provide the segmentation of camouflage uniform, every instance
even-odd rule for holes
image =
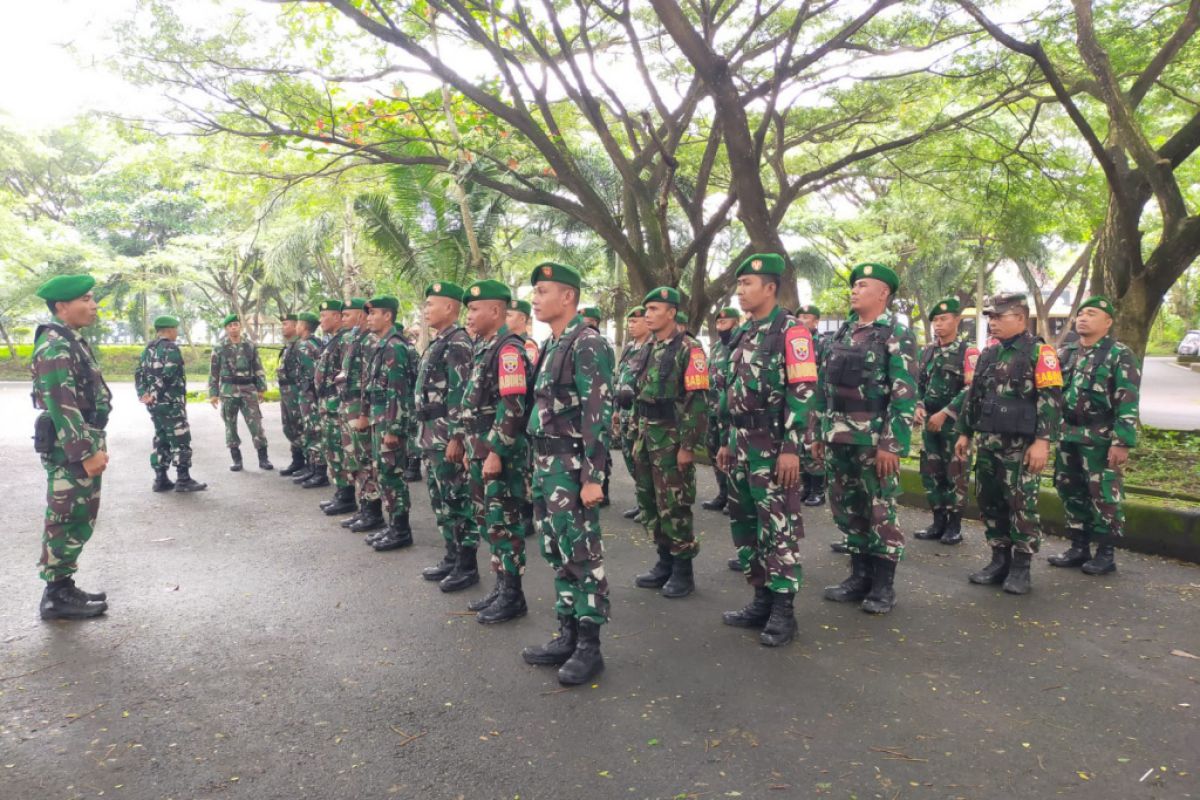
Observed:
[[[399,329],[394,326],[377,341],[371,354],[364,389],[364,396],[369,402],[371,448],[374,458],[374,472],[387,521],[392,526],[405,517],[411,506],[409,489],[404,477],[412,428],[415,371],[413,351]],[[390,435],[400,439],[397,444],[388,444],[384,438]]]
[[[957,435],[953,425],[960,413],[977,352],[965,339],[956,339],[946,346],[935,341],[925,346],[919,361],[917,407],[925,410],[927,418],[944,411],[948,418],[939,432],[932,432],[927,425],[923,428],[920,473],[931,511],[961,515],[966,505],[970,459],[958,459],[954,452]]]
[[[237,429],[237,417],[240,411],[246,423],[256,450],[267,446],[258,394],[266,391],[267,386],[264,371],[255,346],[244,337],[237,345],[225,338],[212,351],[209,380],[209,397],[220,397],[222,417],[224,421],[226,446],[230,448],[240,447],[241,442]]]
[[[476,528],[471,522],[467,507],[468,497],[465,472],[461,464],[447,461],[444,453],[451,437],[450,428],[457,423],[463,407],[463,392],[470,369],[474,346],[462,326],[453,324],[438,333],[421,357],[416,382],[416,416],[420,422],[419,443],[425,462],[427,486],[434,514],[443,537],[448,546],[476,547],[478,542]]]
[[[344,468],[355,486],[360,503],[380,500],[379,486],[375,474],[370,427],[361,431],[350,428],[350,422],[362,416],[368,416],[370,408],[364,396],[364,386],[376,338],[364,327],[353,327],[347,332],[340,371],[336,379],[339,388],[342,447],[345,452]]]
[[[818,377],[810,332],[778,305],[763,319],[749,319],[735,330],[730,345],[731,352],[723,379],[725,389],[720,408],[722,423],[728,432],[723,443],[733,455],[735,464],[730,474],[730,528],[743,573],[752,586],[783,594],[795,594],[803,582],[798,543],[804,537],[800,484],[785,489],[775,481],[776,464],[780,455],[798,455],[802,446],[812,444],[818,434],[815,391]]]
[[[314,372],[314,387],[318,400],[318,406],[321,416],[321,436],[323,457],[320,462],[327,464],[329,477],[338,489],[345,489],[351,483],[351,474],[346,465],[346,452],[342,446],[343,434],[339,408],[337,377],[341,367],[349,329],[342,329],[333,334],[323,347]]]
[[[605,573],[598,507],[585,508],[579,496],[584,482],[601,483],[609,456],[608,447],[612,408],[611,391],[614,366],[611,348],[600,333],[584,325],[582,317],[577,314],[559,336],[546,341],[535,385],[534,405],[527,429],[534,451],[533,499],[536,528],[541,537],[543,555],[554,569],[558,616],[601,624],[607,621],[609,611],[608,582]]]
[[[316,368],[324,346],[321,340],[313,334],[297,342],[297,366],[296,375],[300,417],[300,442],[309,465],[323,463],[323,456],[320,406],[315,384]]]
[[[649,337],[645,342],[627,341],[624,347],[616,368],[616,380],[615,393],[618,400],[618,406],[614,412],[613,434],[622,453],[629,474],[632,478],[635,473],[633,450],[636,424],[634,417],[633,399],[636,393],[636,368],[639,363],[639,355],[653,344]]]
[[[811,478],[825,479],[826,474],[825,460],[816,458],[813,453],[811,444],[801,444],[801,466],[804,473]],[[823,368],[829,337],[814,330],[810,330],[818,373]],[[817,484],[816,490],[823,491],[823,484]]]
[[[101,476],[88,477],[81,463],[98,452],[107,450],[105,429],[111,409],[112,395],[104,380],[90,347],[78,332],[57,322],[38,327],[31,366],[33,403],[41,412],[38,427],[52,433],[39,452],[47,477],[47,508],[45,513],[39,575],[47,583],[71,578],[78,569],[77,562],[82,549],[93,533],[100,502]]]
[[[190,468],[192,455],[191,437],[186,408],[186,374],[181,350],[175,342],[162,336],[149,343],[143,352],[135,376],[135,387],[139,397],[151,396],[147,407],[154,426],[153,449],[150,458],[151,467],[156,471],[164,470],[173,464],[178,467]]]
[[[735,329],[719,333],[717,340],[713,342],[709,356],[710,386],[708,393],[708,414],[706,440],[706,447],[713,466],[721,497],[725,496],[728,490],[727,476],[715,467],[715,459],[717,451],[728,437],[728,431],[722,423],[719,411],[725,389],[724,382],[731,352],[730,345]]]
[[[281,416],[284,435],[293,449],[301,448],[304,422],[301,407],[300,338],[296,337],[286,342],[282,351],[277,369],[276,378],[280,390]]]

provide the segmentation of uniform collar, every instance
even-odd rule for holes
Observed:
[[[775,321],[778,316],[783,312],[783,307],[777,304],[768,315],[760,319],[755,319],[751,318],[747,324],[753,326],[763,326],[768,325]]]
[[[553,341],[557,342],[574,332],[578,327],[584,324],[582,315],[577,313],[564,329],[558,337],[551,337]]]

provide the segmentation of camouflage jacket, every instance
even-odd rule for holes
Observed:
[[[298,374],[298,381],[300,392],[308,397],[315,397],[315,377],[317,363],[322,351],[323,343],[315,335],[299,340],[297,344]]]
[[[540,355],[540,349],[536,341],[529,334],[516,334],[521,338],[523,342],[527,360],[532,366],[536,368]]]
[[[818,379],[815,351],[809,331],[781,307],[777,306],[763,319],[749,319],[734,331],[730,344],[730,355],[722,377],[723,392],[719,409],[720,424],[729,431],[723,444],[736,453],[749,448],[790,455],[798,454],[801,445],[814,443],[818,430],[815,391]]]
[[[451,435],[464,437],[468,458],[484,459],[493,451],[505,461],[527,451],[525,431],[527,391],[532,372],[521,338],[503,325],[493,336],[475,340],[471,369],[463,390],[462,410],[456,423],[451,426]]]
[[[649,450],[653,451],[665,448],[695,450],[704,441],[708,413],[707,398],[710,382],[707,358],[700,342],[687,333],[677,333],[665,341],[655,338],[650,346],[639,354],[634,386],[637,391],[633,417],[637,435],[644,440]]]
[[[614,414],[614,432],[621,436],[633,436],[633,410],[632,399],[636,394],[636,368],[640,362],[639,357],[645,349],[652,345],[653,340],[649,338],[642,342],[627,340],[615,369],[615,380],[614,393],[617,398],[630,398],[628,407],[618,407]]]
[[[461,326],[453,324],[438,333],[422,355],[418,369],[415,393],[416,414],[420,423],[419,446],[426,450],[444,450],[450,440],[450,427],[457,425],[462,408],[463,391],[470,372],[473,355],[473,345],[469,336]]]
[[[139,397],[150,395],[151,404],[168,405],[186,405],[186,381],[185,368],[181,350],[174,341],[161,337],[149,343],[143,351],[135,375],[135,388]]]
[[[1061,441],[1092,445],[1106,445],[1113,442],[1126,447],[1136,446],[1141,372],[1136,358],[1129,348],[1107,335],[1088,348],[1078,340],[1065,345],[1059,352],[1063,373],[1063,426]]]
[[[935,341],[925,346],[919,361],[917,407],[923,409],[930,415],[945,411],[949,419],[955,420],[960,413],[967,386],[971,381],[979,352],[966,339],[956,339],[945,346]]]
[[[332,413],[337,411],[339,404],[336,377],[341,367],[347,329],[341,329],[335,333],[324,343],[315,367],[313,381],[318,400],[322,403],[326,412]]]
[[[545,342],[534,388],[534,404],[526,431],[535,439],[578,439],[580,443],[578,451],[555,455],[555,467],[566,471],[582,470],[581,482],[601,482],[607,465],[612,408],[612,385],[614,369],[612,350],[602,335],[584,324],[578,313],[557,338],[553,336]]]
[[[1041,343],[1028,332],[990,346],[980,355],[974,378],[968,388],[955,428],[957,433],[973,437],[980,448],[1003,449],[1022,443],[1029,445],[1035,438],[1058,441],[1062,417],[1062,375],[1057,355],[1052,347]]]
[[[911,442],[911,428],[916,402],[916,386],[914,378],[915,341],[909,328],[897,320],[891,312],[886,311],[870,324],[860,324],[856,314],[851,312],[846,323],[827,341],[824,365],[820,377],[819,401],[824,414],[824,440],[833,444],[873,446],[898,455],[907,455]]]
[[[334,381],[338,387],[341,409],[346,416],[351,417],[366,415],[370,409],[364,398],[364,389],[375,339],[372,333],[364,326],[350,328],[344,339],[341,367]]]
[[[255,346],[244,338],[237,344],[223,338],[213,349],[210,363],[209,386],[209,397],[232,397],[266,391],[267,387],[265,373]]]
[[[371,354],[365,386],[365,394],[369,402],[369,423],[374,426],[382,426],[384,434],[407,438],[412,430],[411,423],[413,412],[413,387],[415,376],[414,352],[398,328],[394,327],[377,340]]]
[[[31,365],[33,404],[47,415],[54,426],[56,437],[55,446],[61,449],[68,463],[81,462],[106,447],[104,432],[112,406],[112,394],[102,376],[93,352],[81,334],[56,320],[53,324],[38,326]]]
[[[709,356],[710,387],[708,392],[709,414],[714,421],[718,416],[721,396],[724,389],[725,375],[731,354],[730,346],[736,329],[721,335],[712,343]]]
[[[297,337],[286,341],[280,355],[276,371],[276,381],[282,393],[298,393],[301,384],[300,351],[301,340]]]

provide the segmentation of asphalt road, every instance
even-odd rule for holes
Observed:
[[[1034,594],[1018,599],[966,583],[965,574],[986,559],[978,525],[968,525],[969,544],[956,549],[917,542],[898,572],[899,607],[882,619],[821,600],[820,587],[843,578],[846,562],[827,549],[835,534],[825,509],[808,515],[799,640],[781,651],[762,648],[752,633],[721,626],[719,614],[749,599],[740,577],[723,569],[730,550],[724,516],[699,510],[698,594],[678,602],[632,587],[632,576],[653,558],[646,536],[618,516],[633,494],[622,466],[613,475],[616,501],[604,516],[614,617],[603,638],[608,669],[595,686],[563,691],[549,669],[527,667],[517,655],[524,644],[543,641],[553,629],[550,570],[533,554],[527,578],[529,617],[488,628],[459,613],[483,588],[448,597],[418,575],[439,553],[423,487],[414,492],[417,547],[377,555],[315,510],[325,491],[303,491],[270,472],[229,473],[216,411],[193,406],[197,475],[212,487],[199,495],[151,494],[147,460],[151,426],[128,385],[119,387],[99,530],[84,554],[80,585],[110,592],[109,616],[87,623],[40,623],[35,612],[41,587],[35,572],[44,480],[29,444],[32,417],[25,386],[0,386],[0,468],[4,491],[0,543],[0,796],[5,800],[90,797],[135,798],[706,798],[744,797],[923,798],[1200,798],[1200,571],[1194,566],[1122,553],[1119,574],[1101,580],[1037,564]],[[285,461],[276,406],[268,412],[275,464]],[[920,514],[902,511],[907,529],[923,521]],[[704,472],[699,495],[712,493],[711,475]]]
[[[1174,357],[1150,357],[1144,361],[1140,410],[1142,422],[1147,425],[1174,430],[1200,430],[1200,373],[1176,363]]]

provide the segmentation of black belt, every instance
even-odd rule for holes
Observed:
[[[234,376],[224,379],[229,383],[237,385],[246,385],[255,384],[258,378],[251,376]]]
[[[533,441],[533,449],[538,456],[546,456],[568,454],[583,454],[583,444],[581,439],[565,437],[535,437]]]
[[[676,410],[674,400],[670,401],[659,401],[655,402],[643,401],[638,401],[636,414],[641,417],[648,420],[672,422],[676,421]]]
[[[495,414],[471,418],[464,423],[465,427],[468,433],[479,434],[487,432],[493,426],[495,418]]]
[[[833,411],[841,413],[856,413],[865,412],[878,413],[887,409],[890,398],[870,398],[846,397],[834,395],[831,405]]]
[[[337,386],[325,386],[320,389],[319,394],[320,398],[326,398],[334,396],[337,392]]]
[[[278,386],[282,387],[287,386],[291,386],[296,385],[300,382],[291,380],[277,379]]]
[[[779,414],[761,411],[732,414],[732,424],[739,429],[748,430],[767,429],[772,428],[781,424]]]
[[[417,418],[421,421],[428,421],[445,416],[448,410],[446,404],[442,403],[434,403],[423,407],[417,410]]]
[[[1063,416],[1065,422],[1071,426],[1082,427],[1086,427],[1096,425],[1107,426],[1112,425],[1114,421],[1106,418],[1085,413],[1080,413],[1074,409],[1064,409]]]

